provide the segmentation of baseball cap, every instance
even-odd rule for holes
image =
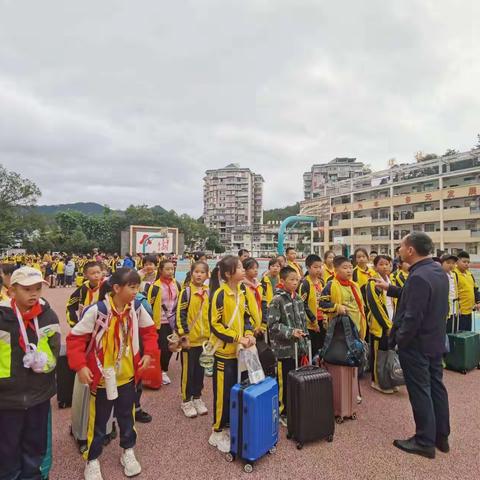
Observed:
[[[440,259],[441,263],[442,263],[449,260],[454,260],[456,262],[458,259],[458,257],[452,254],[443,254]]]
[[[43,278],[42,274],[39,270],[29,267],[24,266],[14,271],[11,277],[10,283],[11,285],[18,284],[24,286],[31,286],[40,283],[47,283]]]

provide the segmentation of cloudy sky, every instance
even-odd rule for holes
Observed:
[[[338,156],[353,156],[377,169],[386,168],[389,157],[411,162],[416,151],[443,153],[448,147],[470,150],[480,129],[480,1],[402,0],[393,1],[253,0],[112,0],[69,2],[62,0],[0,0],[0,163],[34,180],[42,190],[41,204],[94,201],[120,209],[132,204],[156,204],[194,215],[201,215],[203,171],[236,162],[265,176],[265,208],[283,206],[302,199],[302,173],[314,163],[321,163]]]

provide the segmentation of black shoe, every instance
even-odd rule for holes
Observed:
[[[408,453],[416,454],[431,459],[435,458],[435,448],[431,447],[423,446],[417,443],[415,437],[405,440],[395,440],[393,443],[394,446]]]
[[[436,441],[436,448],[442,452],[444,453],[448,453],[450,450],[449,446],[448,437],[438,437]]]
[[[135,419],[137,422],[144,423],[150,423],[152,420],[152,416],[142,410],[138,410],[140,411],[136,411],[135,415]]]

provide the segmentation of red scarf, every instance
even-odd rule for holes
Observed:
[[[96,293],[100,288],[103,282],[99,281],[98,285],[95,287],[90,287],[90,282],[88,282],[87,291],[85,302],[87,306],[91,305],[93,302],[94,297]]]
[[[262,299],[259,291],[258,290],[259,282],[258,284],[258,280],[256,284],[251,281],[245,278],[244,282],[247,287],[251,289],[255,297],[257,305],[261,311],[262,302]]]
[[[335,276],[337,280],[341,285],[346,287],[350,287],[354,296],[356,302],[362,317],[365,318],[364,308],[363,303],[362,297],[358,295],[358,290],[357,292],[358,287],[355,282],[354,282],[350,280],[342,280]]]
[[[11,299],[11,307],[14,312],[19,312],[24,322],[26,330],[30,327],[35,333],[35,327],[33,321],[34,318],[39,316],[43,311],[41,306],[38,301],[34,304],[32,308],[22,314],[18,308],[14,299]],[[23,338],[20,333],[19,340],[19,344],[23,351],[26,352],[26,346]]]
[[[168,288],[169,300],[171,300],[172,301],[176,295],[176,290],[172,287],[174,287],[174,283],[172,278],[166,277],[161,277],[160,280],[162,283],[166,284],[167,288]]]

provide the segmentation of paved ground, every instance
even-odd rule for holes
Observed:
[[[333,443],[319,442],[305,446],[302,451],[297,451],[293,442],[286,439],[283,427],[277,452],[260,460],[251,474],[244,474],[240,461],[229,465],[217,450],[210,447],[207,442],[212,416],[187,420],[179,410],[179,362],[172,360],[172,371],[173,384],[158,391],[147,391],[144,395],[144,408],[155,417],[152,424],[138,425],[139,440],[136,451],[144,469],[139,478],[147,480],[166,479],[227,479],[231,478],[309,480],[316,478],[327,480],[402,480],[406,479],[471,480],[480,478],[480,369],[465,376],[451,372],[445,372],[446,382],[450,397],[452,422],[451,451],[448,455],[438,453],[434,461],[402,453],[392,446],[392,439],[409,437],[413,431],[413,422],[407,395],[405,390],[394,396],[385,396],[373,391],[363,382],[364,403],[359,407],[358,421],[347,421],[337,427]],[[53,468],[51,474],[51,480],[74,480],[83,478],[83,461],[69,435],[70,410],[59,410],[54,401]],[[106,480],[124,479],[119,462],[120,449],[116,440],[105,449],[101,458],[102,470]],[[67,331],[63,312],[69,290],[46,290],[46,297],[60,316],[63,330]],[[209,407],[212,402],[211,381],[207,377],[204,397]]]

